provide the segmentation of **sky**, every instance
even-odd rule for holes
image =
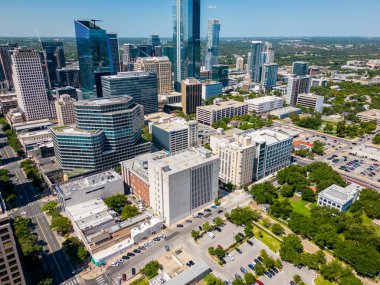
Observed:
[[[201,29],[202,35],[206,35],[207,19],[215,18],[221,21],[221,37],[245,37],[318,36],[380,36],[380,0],[214,0],[202,0],[202,16]],[[1,15],[0,20],[0,36],[36,36],[36,28],[41,36],[69,37],[74,35],[73,19],[102,19],[103,23],[98,24],[109,32],[117,32],[120,37],[145,37],[153,32],[157,32],[162,37],[168,37],[172,35],[172,10],[175,0],[16,0],[10,1],[0,0]]]

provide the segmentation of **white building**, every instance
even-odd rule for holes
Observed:
[[[75,205],[92,199],[105,198],[117,194],[124,194],[124,187],[122,177],[114,171],[107,171],[90,176],[77,180],[71,181],[67,183],[60,185],[55,185],[55,190],[58,196],[58,199],[63,209],[70,206]]]
[[[311,108],[315,110],[317,112],[322,112],[324,100],[324,96],[319,96],[312,93],[302,93],[297,96],[297,104],[295,105],[307,108]]]
[[[199,148],[182,152],[175,155],[149,162],[149,181],[150,205],[153,210],[167,225],[171,225],[181,220],[209,204],[218,196],[219,159],[211,154],[211,152],[203,148]]]
[[[63,94],[65,95],[61,95],[59,99],[55,100],[55,107],[58,123],[59,126],[63,126],[68,125],[75,124],[75,120],[74,103],[76,100],[72,98],[67,94]]]
[[[271,96],[263,96],[265,97],[260,97],[252,99],[246,100],[245,101],[248,105],[248,111],[251,112],[255,112],[256,114],[260,114],[272,111],[273,110],[278,109],[283,107],[283,100],[281,97]]]
[[[159,147],[166,150],[171,153],[179,152],[186,149],[190,147],[197,146],[198,142],[198,125],[197,121],[184,121],[186,120],[175,118],[177,119],[165,119],[161,122],[157,123],[151,125],[153,143]]]
[[[239,56],[239,57],[236,58],[236,70],[243,71],[244,69],[244,58]]]
[[[288,78],[287,92],[286,97],[286,103],[292,105],[290,106],[295,106],[297,102],[297,98],[299,94],[305,93],[309,93],[310,91],[310,76],[292,76]]]
[[[364,188],[357,184],[353,183],[348,186],[344,188],[338,185],[333,184],[319,193],[318,194],[318,206],[324,206],[337,209],[341,212],[343,212],[347,210],[351,204],[352,204],[358,199],[360,191]]]
[[[27,121],[47,118],[51,118],[50,106],[49,105],[47,93],[42,66],[40,54],[32,49],[16,49],[11,53],[13,80],[17,97],[18,106],[24,113]]]
[[[37,149],[38,147],[39,146],[52,141],[52,137],[51,132],[50,130],[36,130],[38,131],[26,132],[25,132],[18,134],[18,138],[26,153],[28,157],[34,156],[33,155],[33,151]]]
[[[213,124],[217,121],[227,117],[227,118],[231,118],[237,115],[244,115],[248,113],[248,104],[246,103],[234,101],[233,100],[229,101],[223,101],[219,98],[214,100],[214,105],[197,106],[196,117],[198,122],[202,124],[211,126]]]
[[[369,109],[371,110],[364,111],[357,114],[357,115],[362,121],[367,122],[374,121],[376,122],[378,127],[380,127],[380,109]]]

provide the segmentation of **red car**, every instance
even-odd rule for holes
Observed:
[[[264,283],[257,279],[256,282],[256,283],[260,285],[264,285]]]
[[[221,249],[223,249],[221,245],[216,246]]]
[[[126,277],[127,277],[125,273],[123,273],[122,276],[122,280],[125,281],[126,281]]]

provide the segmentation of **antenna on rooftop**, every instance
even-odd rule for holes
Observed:
[[[96,22],[104,22],[102,20],[98,19],[91,19],[90,22],[91,20],[96,27]]]

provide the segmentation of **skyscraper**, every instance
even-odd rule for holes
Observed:
[[[249,74],[252,81],[256,82],[260,82],[262,65],[264,63],[263,54],[265,43],[261,41],[252,41],[251,46],[251,53],[249,65]]]
[[[0,45],[0,86],[1,84],[1,80],[6,88],[6,89],[11,90],[14,88],[12,76],[12,67],[10,51],[18,47],[17,43],[13,44]]]
[[[264,45],[262,53],[263,53],[263,64],[266,63],[271,64],[269,63],[274,63],[274,57],[275,49],[273,47],[271,42],[265,42]]]
[[[244,58],[239,56],[239,57],[236,58],[236,69],[240,71],[244,70]]]
[[[76,88],[79,88],[79,68],[73,67],[72,68],[68,67],[66,68],[58,69],[56,70],[57,78],[58,83],[60,87],[64,87],[69,86]]]
[[[11,59],[12,59],[13,79],[19,108],[24,112],[26,120],[38,120],[40,119],[51,118],[51,116],[46,87],[41,62],[41,58],[39,53],[31,49],[17,49],[12,52]]]
[[[151,34],[150,36],[149,34],[148,40],[148,44],[154,47],[159,46],[161,45],[161,41],[158,34]]]
[[[273,63],[267,64],[268,63],[264,64],[263,65],[262,69],[261,82],[262,88],[265,90],[270,89],[276,86],[277,77],[278,69],[278,64]]]
[[[310,91],[310,77],[308,76],[296,76],[289,77],[288,82],[286,98],[286,103],[292,105],[292,106],[296,106],[298,97],[299,94],[304,93],[309,93]]]
[[[132,71],[128,72],[120,72],[116,75],[104,76],[101,78],[103,94],[103,97],[123,96],[127,95],[133,98],[135,102],[143,106],[145,114],[153,113],[158,111],[158,107],[157,76],[155,73],[151,73],[143,71]]]
[[[63,43],[59,41],[42,41],[41,43],[43,51],[44,57],[44,62],[43,63],[47,65],[47,72],[49,81],[49,85],[51,87],[49,88],[60,85],[58,83],[56,70],[62,68],[66,66],[63,45]]]
[[[83,98],[87,99],[89,98],[93,98],[95,94],[95,73],[109,72],[113,74],[114,66],[112,61],[109,40],[106,31],[102,29],[93,22],[84,20],[74,20],[77,48],[80,71],[80,83],[83,94]]]
[[[181,94],[182,92],[182,111],[186,114],[196,113],[196,108],[197,106],[201,106],[202,102],[202,85],[197,79],[193,78],[188,78],[182,81]]]
[[[296,75],[303,76],[308,74],[309,64],[308,62],[302,61],[295,61],[297,62],[293,62],[292,73]]]
[[[123,61],[124,71],[132,71],[134,67],[134,62],[137,57],[137,49],[135,45],[133,44],[129,44],[129,43],[123,45]]]
[[[227,65],[217,64],[219,65],[214,65],[211,67],[210,74],[210,79],[214,81],[218,81],[222,83],[224,88],[225,87],[228,86],[229,79],[228,78],[229,70]]]
[[[181,80],[191,77],[200,77],[200,71],[201,62],[200,55],[200,0],[177,0],[175,8],[173,9],[174,23],[174,27],[173,40],[176,45],[176,51],[175,55],[176,59],[175,70],[175,88],[178,92],[181,87]]]
[[[108,33],[107,35],[109,48],[108,49],[108,50],[110,54],[110,58],[113,64],[113,69],[111,72],[112,74],[116,74],[121,71],[120,58],[119,48],[119,44],[117,34],[113,33]]]
[[[175,48],[171,46],[167,46],[163,47],[163,56],[165,56],[169,58],[169,60],[172,64],[172,71],[174,71],[174,67],[176,63],[175,60]]]
[[[59,99],[54,102],[57,116],[58,124],[60,126],[75,124],[74,101],[75,102],[77,101],[76,100],[72,98],[67,94],[63,94]]]
[[[211,66],[219,64],[219,55],[220,39],[219,41],[220,25],[221,27],[219,20],[213,19],[212,19],[208,21],[207,42],[207,47],[205,58],[205,66],[207,70],[211,70]]]

